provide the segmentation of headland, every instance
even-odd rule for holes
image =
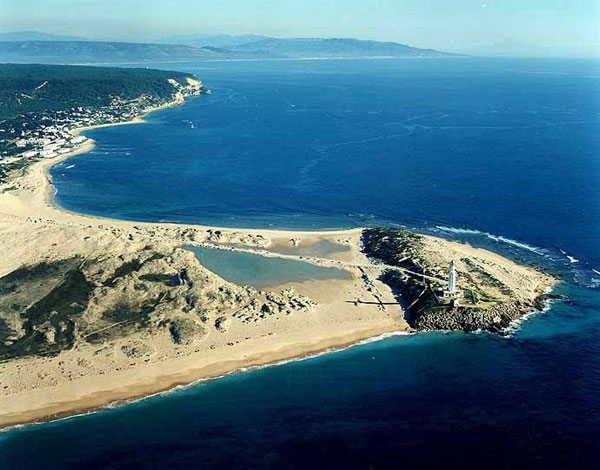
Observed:
[[[96,217],[66,211],[55,205],[49,167],[75,154],[91,150],[93,141],[75,151],[36,162],[13,173],[0,189],[0,249],[4,255],[0,271],[0,352],[0,427],[76,414],[112,403],[153,394],[182,385],[252,367],[345,347],[365,339],[391,333],[430,329],[499,330],[508,322],[539,307],[544,293],[557,279],[534,268],[521,266],[496,254],[459,243],[409,232],[359,228],[335,231],[292,231],[220,228],[186,224],[145,223]],[[292,282],[261,289],[229,283],[204,267],[185,245],[237,251],[342,269],[350,273],[349,279]],[[445,281],[447,265],[456,259],[459,285],[471,292],[470,303],[456,307],[432,304],[432,295]],[[344,247],[332,253],[308,256],[305,249],[323,242]],[[476,312],[484,319],[463,320]],[[182,97],[165,105],[182,103]]]

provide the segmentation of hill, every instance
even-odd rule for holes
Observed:
[[[396,58],[413,57],[447,57],[455,55],[430,49],[423,49],[393,42],[383,42],[363,40],[348,38],[334,38],[330,39],[316,38],[298,38],[294,39],[265,38],[254,41],[248,42],[231,47],[232,51],[243,52],[260,57],[284,57],[297,58],[304,57],[329,58],[392,57]]]
[[[66,64],[171,62],[189,61],[244,59],[317,58],[411,57],[451,57],[456,55],[429,49],[422,49],[402,44],[389,42],[366,41],[353,39],[283,39],[252,36],[213,36],[175,37],[171,40],[183,39],[194,45],[113,42],[73,41],[26,41],[0,42],[0,62],[11,63],[48,63]]]
[[[454,55],[430,49],[422,49],[394,42],[384,42],[346,38],[277,38],[253,35],[195,34],[184,34],[165,38],[158,42],[208,48],[219,51],[219,53],[258,58],[297,58],[316,57],[320,58],[399,57],[444,57]]]
[[[29,41],[83,41],[88,39],[74,36],[48,34],[48,33],[33,31],[18,31],[16,32],[12,32],[0,33],[0,42]]]
[[[136,99],[142,95],[147,95],[160,100],[171,99],[175,89],[167,80],[173,79],[184,85],[189,74],[148,69],[133,69],[98,67],[20,64],[0,64],[0,118],[5,119],[32,111],[53,111],[82,106],[108,106],[116,96],[123,101]]]
[[[121,42],[65,41],[20,41],[16,42],[0,42],[0,62],[9,63],[71,64],[76,63],[132,63],[164,61],[203,60],[212,58],[216,54],[209,50],[181,45],[129,43]]]
[[[249,34],[243,35],[211,34],[179,34],[166,37],[155,42],[167,44],[180,44],[195,47],[207,47],[227,49],[263,39],[270,39],[264,36],[254,35]]]

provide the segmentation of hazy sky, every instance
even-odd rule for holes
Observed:
[[[0,31],[33,30],[98,38],[130,40],[146,40],[176,33],[253,33],[287,37],[292,36],[354,37],[404,42],[417,46],[450,50],[476,47],[508,39],[544,47],[600,51],[600,0],[274,0],[0,0]]]

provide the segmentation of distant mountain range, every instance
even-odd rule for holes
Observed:
[[[206,49],[179,45],[130,43],[118,42],[69,41],[22,41],[18,42],[0,42],[0,62],[7,63],[71,64],[122,63],[167,62],[189,60],[202,60],[218,58],[218,54]]]
[[[17,41],[78,41],[87,40],[87,39],[75,36],[57,35],[33,31],[20,31],[18,32],[14,32],[0,33],[0,42]]]
[[[269,38],[265,36],[255,35],[237,35],[215,34],[179,34],[162,38],[152,42],[171,44],[180,44],[195,47],[210,47],[230,49],[239,46],[256,41]]]
[[[361,40],[346,38],[323,39],[317,38],[280,39],[276,38],[261,38],[229,47],[234,53],[260,57],[291,57],[295,58],[306,57],[325,58],[329,57],[336,58],[367,57],[445,57],[453,55],[430,49],[421,49],[398,43]]]
[[[128,63],[209,60],[309,58],[355,58],[378,57],[404,58],[415,57],[431,58],[436,57],[452,57],[458,55],[429,49],[422,49],[398,43],[370,41],[347,38],[332,39],[310,38],[285,39],[251,35],[236,36],[222,35],[181,35],[164,38],[156,43],[138,43],[95,41],[80,38],[76,40],[67,36],[57,36],[34,32],[0,33],[0,62],[29,63]]]

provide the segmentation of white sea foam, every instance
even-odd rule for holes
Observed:
[[[575,258],[576,257],[571,256],[566,252],[562,249],[559,248],[559,251],[568,259],[571,264],[574,264],[579,262],[579,259]]]
[[[403,331],[386,333],[359,341],[351,344],[343,348],[328,348],[320,352],[260,365],[247,367],[242,367],[226,373],[216,376],[199,379],[188,384],[178,385],[167,390],[135,398],[114,401],[95,409],[85,412],[60,418],[54,419],[50,421],[36,421],[29,423],[15,425],[0,429],[0,434],[21,428],[33,426],[38,426],[50,422],[54,423],[94,414],[102,411],[115,409],[157,397],[167,396],[177,392],[191,388],[205,382],[217,380],[236,374],[250,372],[258,370],[316,358],[328,354],[341,352],[355,347],[372,343],[398,336],[409,336],[415,333]]]
[[[89,411],[50,420],[35,421],[27,423],[22,424],[18,424],[10,426],[0,429],[0,434],[9,432],[24,428],[30,428],[28,427],[38,426],[50,423],[56,423],[69,420],[74,419],[96,413],[101,410],[97,409]]]
[[[522,249],[530,251],[540,255],[545,256],[546,252],[541,248],[537,247],[505,237],[484,232],[476,230],[450,227],[437,225],[436,228],[443,231],[459,234],[480,235],[495,241],[497,241],[512,245]]]
[[[592,289],[596,289],[600,287],[600,278],[592,278],[589,284],[586,285],[587,288]]]
[[[590,280],[590,285],[589,283],[586,287],[593,289],[600,287],[600,278],[596,277],[592,277]],[[599,276],[600,276],[600,271],[597,270],[592,268],[592,271]]]
[[[515,320],[511,321],[507,327],[503,329],[503,333],[505,333],[504,337],[509,339],[512,338],[515,333],[519,330],[521,325],[532,317],[542,312],[535,310],[526,314]],[[548,306],[543,309],[544,313],[547,310]]]
[[[552,306],[556,301],[556,299],[549,299],[542,310],[533,310],[510,322],[509,325],[502,331],[506,334],[505,338],[511,338],[519,329],[521,325],[525,322],[529,320],[533,317],[541,313],[547,313],[552,307]],[[553,290],[554,286],[549,286],[544,289],[544,294],[550,294]]]
[[[315,353],[260,365],[239,368],[234,370],[217,376],[202,378],[186,384],[178,385],[167,390],[147,395],[140,397],[112,402],[102,407],[102,409],[112,409],[139,402],[159,396],[167,396],[177,392],[191,388],[205,382],[217,380],[233,375],[242,373],[246,373],[272,367],[284,365],[291,363],[300,362],[319,357],[328,354],[341,352],[355,347],[372,343],[398,336],[409,336],[415,333],[403,331],[386,333],[359,341],[351,344],[343,348],[328,348],[322,351]]]

